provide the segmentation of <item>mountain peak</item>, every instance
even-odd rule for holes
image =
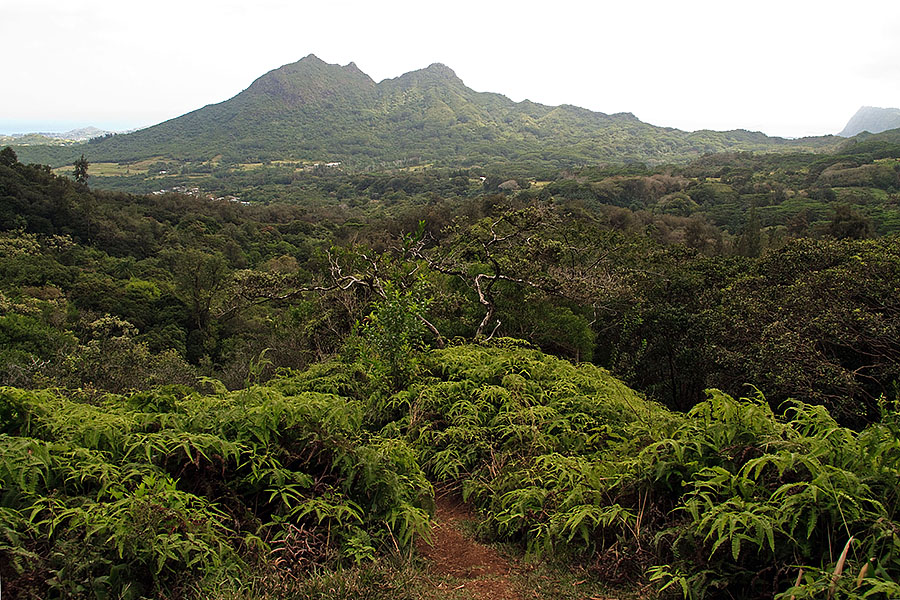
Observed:
[[[863,106],[854,114],[845,127],[838,135],[844,137],[852,137],[864,131],[867,131],[873,134],[900,127],[900,109],[896,108],[883,108],[868,106]]]
[[[269,72],[256,80],[245,92],[252,96],[265,97],[291,105],[299,105],[315,103],[324,100],[330,101],[337,98],[356,99],[374,90],[374,82],[353,63],[343,66],[327,63],[313,54],[309,54],[295,63],[291,63]]]
[[[460,80],[454,71],[443,63],[435,62],[426,67],[423,71],[445,78],[455,80]]]
[[[387,79],[378,84],[381,87],[385,86],[390,87],[398,86],[403,89],[418,88],[443,88],[447,87],[460,88],[465,88],[465,85],[452,69],[441,63],[433,63],[427,67],[406,73],[394,79]]]
[[[352,73],[362,75],[367,78],[369,77],[363,71],[359,69],[355,62],[349,62],[348,64],[342,67],[346,71]]]

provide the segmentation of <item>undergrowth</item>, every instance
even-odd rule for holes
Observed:
[[[775,415],[761,394],[738,400],[712,389],[707,400],[686,414],[676,414],[643,399],[601,369],[588,365],[575,366],[524,348],[499,350],[468,345],[430,353],[421,382],[383,402],[381,409],[404,428],[432,480],[460,482],[465,497],[482,509],[481,534],[489,539],[519,543],[528,554],[572,558],[590,564],[595,574],[610,582],[649,583],[658,591],[695,598],[728,596],[733,598],[818,597],[823,588],[831,597],[896,597],[900,563],[897,513],[899,489],[900,413],[885,404],[881,422],[859,433],[839,426],[824,408],[791,402],[781,416]]]
[[[479,536],[518,545],[528,554],[572,561],[608,582],[650,585],[662,595],[742,598],[899,597],[900,412],[885,403],[881,421],[860,432],[840,427],[823,408],[794,403],[776,416],[761,395],[737,400],[716,391],[686,415],[645,400],[600,368],[552,358],[509,340],[490,345],[460,345],[418,354],[408,387],[396,392],[397,375],[366,361],[364,355],[317,365],[301,373],[287,372],[263,386],[202,394],[179,386],[128,395],[86,396],[76,391],[0,389],[0,569],[3,591],[16,598],[267,597],[272,585],[289,586],[294,597],[309,597],[332,590],[341,597],[367,597],[353,578],[372,578],[372,586],[400,599],[409,587],[392,588],[397,578],[364,566],[380,555],[409,559],[416,536],[427,535],[433,502],[432,482],[450,482],[480,509]],[[340,566],[363,565],[340,576],[327,575]]]
[[[0,551],[4,555],[3,590],[15,597],[134,597],[184,594],[186,587],[209,578],[235,577],[264,562],[295,572],[327,561],[357,563],[373,559],[380,551],[408,552],[414,536],[426,532],[433,494],[412,450],[403,439],[386,437],[363,427],[364,406],[358,401],[320,392],[283,393],[274,387],[252,387],[236,392],[204,395],[177,389],[90,400],[51,391],[0,390],[0,411],[6,417],[0,439]]]

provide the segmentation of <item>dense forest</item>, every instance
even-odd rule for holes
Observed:
[[[479,539],[507,543],[525,555],[582,566],[593,580],[624,590],[692,598],[899,597],[900,366],[900,137],[888,133],[854,138],[830,153],[720,153],[673,165],[428,167],[361,172],[337,167],[234,163],[152,164],[136,175],[105,177],[84,160],[68,177],[41,164],[23,164],[12,147],[0,151],[0,386],[0,578],[4,591],[21,598],[312,597],[339,586],[344,597],[418,597],[401,566],[415,560],[415,540],[428,534],[437,486],[453,490],[479,511]],[[355,590],[347,578],[366,579],[372,596]],[[156,193],[133,194],[122,182]]]

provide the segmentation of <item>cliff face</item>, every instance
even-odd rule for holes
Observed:
[[[892,129],[900,128],[900,109],[896,108],[882,108],[865,106],[860,108],[854,116],[850,119],[845,127],[838,135],[844,137],[851,137],[863,132],[878,133]]]

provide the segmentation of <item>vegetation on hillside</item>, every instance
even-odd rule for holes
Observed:
[[[433,481],[454,482],[482,510],[482,536],[520,544],[527,553],[582,560],[607,581],[635,583],[645,577],[660,591],[681,590],[686,597],[816,597],[839,590],[840,597],[895,597],[898,592],[897,454],[900,448],[895,412],[883,404],[882,420],[859,432],[839,427],[824,409],[792,402],[784,418],[777,418],[761,398],[737,401],[717,391],[685,415],[646,401],[605,372],[590,365],[576,366],[502,340],[492,346],[457,346],[415,355],[413,384],[394,393],[396,380],[379,367],[380,347],[362,342],[338,360],[232,392],[199,393],[176,385],[124,395],[0,389],[3,430],[0,437],[3,579],[6,592],[20,598],[205,596],[210,589],[235,589],[265,597],[269,589],[297,586],[302,574],[324,565],[366,563],[381,555],[407,556],[414,538],[427,533]]]
[[[559,168],[602,161],[662,163],[684,161],[707,153],[738,150],[755,151],[817,150],[836,147],[842,140],[833,136],[788,140],[742,130],[719,132],[704,130],[690,133],[646,124],[627,113],[608,115],[569,105],[547,106],[527,101],[516,103],[499,94],[473,92],[448,67],[437,64],[377,84],[352,64],[342,66],[327,64],[313,55],[267,73],[234,98],[133,133],[100,138],[67,153],[23,145],[19,150],[25,160],[57,165],[68,164],[82,151],[91,162],[131,163],[153,158],[182,166],[220,159],[233,164],[289,160],[316,163],[340,162],[353,169],[371,171],[396,166],[436,163],[446,167],[508,164]]]
[[[737,397],[749,381],[763,389],[776,406],[789,397],[830,406],[847,423],[873,419],[878,397],[891,392],[898,375],[898,243],[895,237],[860,239],[877,234],[873,219],[804,190],[792,196],[831,214],[831,218],[804,228],[761,224],[764,206],[753,207],[749,220],[742,212],[754,183],[712,181],[701,173],[722,169],[721,162],[755,165],[755,174],[770,169],[769,158],[740,155],[688,166],[681,174],[585,171],[542,185],[498,177],[473,180],[465,171],[312,177],[300,191],[306,203],[251,205],[181,194],[141,196],[92,190],[35,165],[22,165],[9,150],[0,166],[0,227],[0,280],[4,349],[3,382],[15,385],[92,386],[115,392],[166,382],[190,383],[197,374],[217,377],[233,389],[244,382],[250,360],[266,348],[274,365],[300,368],[334,353],[357,323],[391,295],[420,305],[427,338],[515,336],[559,355],[603,364],[637,388],[674,408],[687,409],[704,398],[703,390],[715,386]],[[697,198],[712,213],[733,199],[734,231],[718,227],[699,215],[682,216],[659,210],[676,194]],[[498,182],[521,182],[519,192],[485,193]],[[769,177],[790,179],[789,165]],[[879,191],[895,199],[890,182]]]
[[[0,150],[0,386],[0,578],[4,591],[22,598],[315,597],[314,587],[373,576],[386,595],[403,598],[386,562],[408,563],[430,522],[435,484],[455,489],[480,511],[478,535],[530,555],[577,563],[598,579],[686,598],[898,597],[898,384],[900,369],[900,240],[894,232],[900,153],[895,139],[884,134],[848,142],[836,155],[715,155],[669,169],[627,165],[573,169],[428,169],[356,174],[275,164],[211,172],[252,203],[185,192],[142,195],[90,188],[104,182],[84,160],[75,181]]]

